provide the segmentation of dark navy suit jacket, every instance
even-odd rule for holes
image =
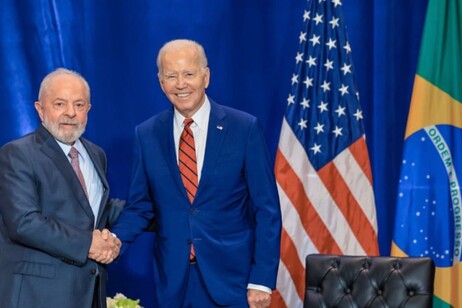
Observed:
[[[143,229],[147,227],[150,220],[155,217],[157,229],[155,234],[154,255],[155,261],[154,272],[156,296],[160,307],[179,307],[186,287],[189,268],[189,255],[190,243],[194,244],[199,267],[210,295],[220,306],[247,302],[246,296],[248,283],[263,285],[271,288],[275,287],[280,245],[281,215],[271,160],[268,154],[263,134],[256,118],[248,114],[211,102],[211,108],[204,161],[199,186],[193,204],[189,202],[179,174],[173,134],[173,107],[151,118],[137,127],[134,164],[127,205],[122,212],[118,222],[112,230],[125,244],[132,242]]]
[[[0,149],[0,307],[16,308],[33,307],[61,307],[72,308],[91,307],[96,281],[100,283],[100,298],[105,308],[105,283],[107,274],[104,267],[88,259],[87,255],[91,244],[95,218],[81,185],[66,156],[54,138],[41,124],[36,132],[7,144]],[[107,203],[109,190],[106,178],[106,157],[102,149],[85,139],[80,138],[92,160],[104,187],[104,191],[96,226],[100,229],[106,226],[108,211]]]

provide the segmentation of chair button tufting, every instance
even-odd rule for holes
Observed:
[[[410,296],[414,296],[415,294],[416,293],[412,290],[409,290],[408,295]]]
[[[369,258],[366,258],[363,262],[362,266],[364,269],[368,269],[370,267],[371,261]]]
[[[351,293],[351,289],[349,288],[347,288],[343,291],[345,291],[345,294],[350,294]]]
[[[322,291],[321,288],[316,288],[316,292],[319,293],[323,292]]]
[[[377,295],[382,295],[382,293],[383,293],[381,289],[378,289],[377,291]]]

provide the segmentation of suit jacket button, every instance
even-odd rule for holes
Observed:
[[[91,272],[92,275],[95,275],[97,273],[96,269],[92,269]]]

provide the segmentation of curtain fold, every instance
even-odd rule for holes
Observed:
[[[158,86],[156,62],[157,52],[164,42],[176,38],[195,39],[205,47],[211,71],[211,83],[207,94],[219,103],[247,111],[257,116],[261,121],[271,153],[275,157],[287,96],[290,90],[302,20],[306,4],[306,0],[227,0],[215,1],[143,0],[132,2],[120,0],[82,0],[69,2],[52,0],[0,0],[0,115],[0,145],[34,130],[39,122],[33,104],[36,98],[40,81],[47,72],[61,65],[79,72],[89,81],[92,90],[92,104],[86,136],[106,150],[109,162],[109,179],[113,197],[125,198],[129,178],[134,126],[170,105]],[[379,232],[380,251],[382,255],[389,255],[395,216],[396,196],[406,122],[416,67],[427,0],[376,0],[372,1],[351,0],[342,2],[361,101],[373,175]],[[109,293],[122,292],[141,298],[144,308],[153,306],[152,253],[152,233],[145,233],[118,262],[110,267]]]

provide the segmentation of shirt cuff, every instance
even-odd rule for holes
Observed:
[[[265,286],[261,285],[253,284],[249,283],[247,289],[252,289],[262,291],[268,293],[268,294],[272,294],[272,290],[269,288]]]

